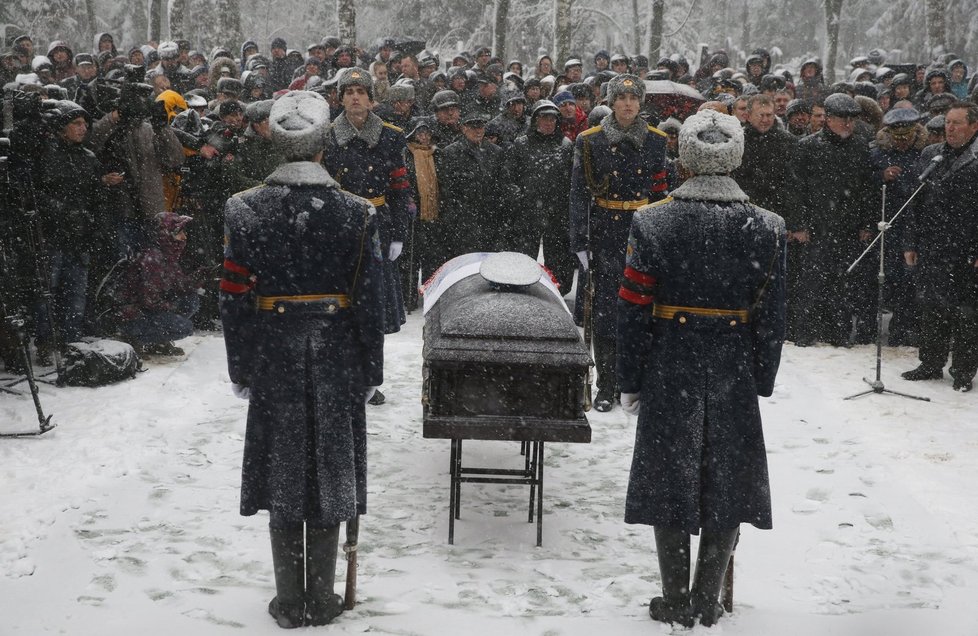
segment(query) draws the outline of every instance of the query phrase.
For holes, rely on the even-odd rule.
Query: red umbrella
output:
[[[653,108],[663,120],[669,117],[674,117],[681,121],[697,110],[700,104],[706,101],[704,97],[691,86],[666,80],[645,80],[646,94],[645,103]]]

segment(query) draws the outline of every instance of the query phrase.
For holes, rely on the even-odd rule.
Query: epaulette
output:
[[[267,187],[267,184],[262,183],[247,189],[238,192],[232,195],[236,197],[249,193],[253,191]]]
[[[383,126],[391,129],[399,133],[403,133],[405,131],[401,128],[393,124],[387,122],[383,122]]]
[[[668,138],[668,134],[664,132],[653,126],[649,125],[648,127],[648,131],[654,133],[658,134],[664,137]]]
[[[641,207],[636,211],[641,211],[657,207],[664,205],[673,201],[673,198],[670,196],[655,202],[646,205]]]
[[[580,136],[588,136],[596,133],[602,131],[602,127],[603,126],[600,125],[587,129],[578,134]]]

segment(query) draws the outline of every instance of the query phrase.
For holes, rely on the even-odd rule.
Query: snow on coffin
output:
[[[459,518],[461,482],[525,484],[531,486],[529,520],[533,522],[536,493],[537,545],[542,541],[543,442],[590,442],[591,430],[584,413],[584,382],[591,359],[569,311],[547,272],[531,258],[518,253],[468,254],[447,262],[423,288],[425,317],[423,357],[423,437],[452,440],[449,543],[453,542],[454,520]],[[462,443],[464,439],[526,442],[527,459],[523,470],[462,467]]]

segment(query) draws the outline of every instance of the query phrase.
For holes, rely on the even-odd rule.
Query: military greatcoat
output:
[[[248,516],[267,509],[278,523],[315,522],[327,527],[366,512],[366,467],[365,388],[383,383],[383,262],[373,207],[358,197],[343,192],[321,165],[309,161],[283,164],[265,180],[267,184],[229,198],[225,210],[227,233],[221,303],[230,379],[251,389],[242,470],[241,513]]]
[[[757,396],[772,395],[784,334],[785,288],[785,225],[780,216],[748,204],[746,194],[727,176],[704,176],[691,179],[673,193],[674,200],[638,211],[633,221],[618,304],[618,375],[622,393],[640,393],[640,410],[626,502],[625,522],[684,529],[694,534],[701,528],[725,530],[744,522],[766,529],[772,525],[767,464]]]

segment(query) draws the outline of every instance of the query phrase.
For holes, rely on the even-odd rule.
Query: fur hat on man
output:
[[[323,149],[326,131],[330,121],[329,106],[323,97],[310,91],[290,91],[275,101],[269,115],[270,130],[273,143],[280,147],[289,160],[309,160]]]
[[[744,133],[739,120],[735,117],[707,109],[697,112],[686,120],[679,133],[679,153],[681,164],[697,175],[725,175],[741,165],[744,148]]]
[[[645,95],[645,86],[644,81],[634,75],[628,74],[621,74],[616,76],[607,82],[607,102],[611,107],[619,97],[629,93],[637,96],[640,102],[644,101]]]
[[[399,80],[389,87],[387,97],[387,102],[415,100],[415,86],[408,80]]]
[[[373,100],[373,80],[367,71],[358,67],[352,67],[341,71],[337,86],[338,88],[338,94],[342,96],[346,88],[352,86],[362,86],[366,91],[371,100]]]

